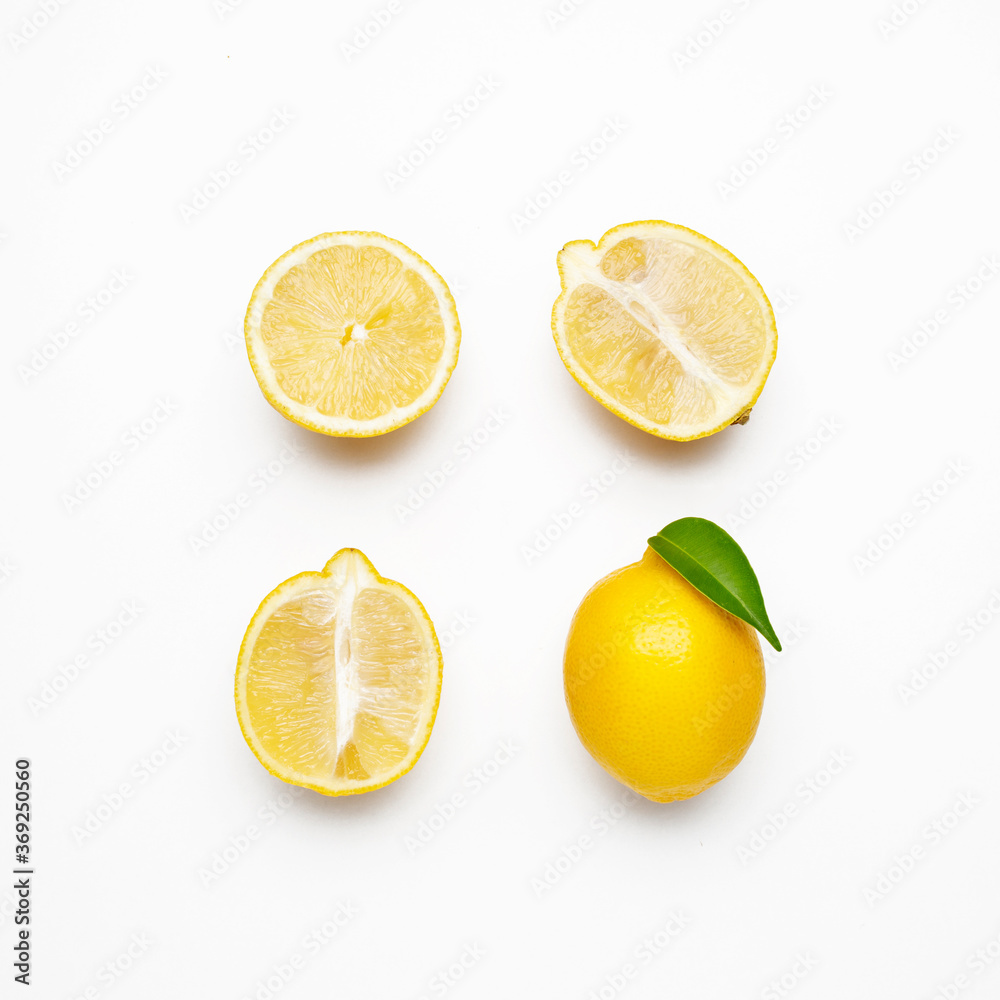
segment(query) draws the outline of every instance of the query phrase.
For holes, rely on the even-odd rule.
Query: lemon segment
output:
[[[440,649],[431,621],[415,596],[399,583],[382,578],[359,550],[343,549],[334,556],[321,573],[303,573],[284,582],[264,600],[248,627],[240,652],[236,678],[236,707],[243,735],[263,765],[282,780],[332,795],[369,791],[395,780],[415,764],[428,740],[438,704],[442,669]]]
[[[700,593],[650,548],[642,560],[607,575],[586,594],[573,618],[565,650],[564,669],[565,696],[574,727],[585,748],[608,773],[638,793],[659,803],[695,796],[727,775],[745,755],[754,737],[761,715],[765,686],[764,663],[756,631]]]
[[[556,256],[562,290],[553,308],[552,329],[558,350],[571,375],[599,402],[627,422],[666,439],[687,440],[711,434],[741,417],[758,399],[776,354],[777,336],[773,312],[764,292],[745,266],[724,248],[690,229],[659,221],[623,224],[606,232],[597,245],[585,240],[568,243]]]
[[[255,289],[246,314],[245,334],[250,361],[264,396],[281,414],[305,427],[334,436],[372,436],[396,429],[427,410],[439,397],[457,361],[460,330],[455,304],[447,285],[428,263],[401,243],[377,233],[345,232],[323,234],[296,246],[269,267]]]

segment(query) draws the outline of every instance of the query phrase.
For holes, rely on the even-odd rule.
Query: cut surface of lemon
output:
[[[237,714],[244,738],[265,768],[280,779],[330,796],[366,792],[395,781],[413,767],[427,743],[436,714],[442,677],[441,652],[431,620],[418,599],[400,583],[382,578],[359,549],[341,549],[320,572],[305,572],[285,581],[265,598],[250,622],[239,655],[235,688]]]
[[[718,244],[695,231],[663,221],[641,221],[616,226],[604,234],[596,245],[588,240],[569,242],[556,257],[562,288],[551,315],[553,334],[564,364],[581,386],[601,404],[633,425],[664,438],[684,441],[709,435],[741,419],[757,401],[776,355],[777,337],[774,314],[763,289],[742,262]]]
[[[429,264],[402,243],[375,232],[339,232],[319,235],[292,248],[266,270],[253,292],[245,318],[245,335],[250,362],[264,396],[280,413],[300,425],[327,435],[361,437],[380,435],[408,423],[431,407],[441,394],[458,360],[460,329],[455,302],[445,282]]]

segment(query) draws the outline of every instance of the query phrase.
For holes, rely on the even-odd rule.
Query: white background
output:
[[[997,996],[1000,965],[976,966],[976,949],[1000,949],[997,763],[997,519],[997,284],[967,281],[997,252],[997,9],[985,0],[908,0],[894,30],[890,1],[694,3],[588,0],[557,23],[545,1],[406,0],[363,50],[344,50],[376,9],[368,0],[69,2],[27,40],[23,21],[42,6],[10,0],[3,7],[0,74],[6,140],[0,220],[4,315],[4,434],[2,768],[24,754],[34,761],[34,995],[47,998],[581,997],[615,995],[623,965],[635,966],[625,997],[931,997],[963,975],[962,998]],[[768,661],[768,691],[760,731],[744,763],[720,785],[682,805],[629,804],[613,826],[602,820],[623,792],[581,749],[562,701],[561,652],[572,610],[597,578],[641,556],[647,535],[688,513],[715,519],[736,535],[756,568],[777,631],[800,636]],[[388,789],[343,801],[305,793],[271,823],[286,787],[262,770],[240,737],[231,696],[237,648],[256,604],[282,579],[322,564],[341,546],[355,546],[421,597],[447,644],[442,702],[431,742],[415,770]],[[669,444],[635,430],[594,404],[562,368],[548,329],[560,246],[647,217],[683,223],[728,246],[758,277],[779,311],[779,357],[750,423],[697,443]],[[455,291],[464,333],[459,364],[439,404],[413,424],[378,440],[329,440],[288,423],[262,400],[242,348],[242,315],[255,282],[272,259],[303,238],[338,229],[376,229],[405,242],[433,264]],[[504,423],[416,512],[402,518],[399,505],[498,409]],[[632,464],[540,557],[525,550],[621,454]],[[200,552],[191,542],[242,491],[253,501]],[[117,450],[125,459],[81,504],[68,504],[76,483]],[[386,177],[437,127],[447,136],[402,184]],[[79,310],[119,269],[130,280],[89,324]],[[315,955],[304,944],[344,903],[357,914]],[[636,953],[674,912],[687,924],[652,961]],[[240,170],[194,217],[181,212],[234,159]],[[527,226],[517,219],[563,169],[572,180]],[[455,129],[447,116],[485,76],[496,87]],[[911,698],[899,690],[949,644],[955,655]],[[75,168],[56,170],[103,117],[113,126]],[[106,650],[95,637],[132,600],[142,611]],[[124,116],[118,100],[152,69],[167,76]],[[477,792],[473,777],[508,741],[518,749]],[[37,372],[30,363],[72,321],[78,330]],[[4,954],[11,958],[11,891],[0,888]],[[457,981],[446,971],[470,946],[482,953]],[[605,150],[591,145],[611,118],[625,126]],[[250,477],[276,460],[281,473],[262,491]],[[208,885],[204,874],[226,850],[236,860]],[[157,426],[137,448],[127,436],[146,417]],[[279,134],[261,133],[278,109],[294,119]],[[458,792],[465,797],[448,822],[433,817]],[[591,846],[571,865],[563,852],[589,835]],[[244,142],[271,137],[251,161]],[[414,850],[422,822],[439,829]],[[934,338],[919,330],[943,309]]]

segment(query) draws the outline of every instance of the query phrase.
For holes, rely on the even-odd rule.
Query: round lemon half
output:
[[[319,235],[292,248],[267,268],[254,290],[245,317],[245,336],[250,363],[264,396],[283,416],[309,429],[333,436],[365,437],[383,434],[416,419],[438,400],[457,362],[461,332],[455,302],[445,282],[425,260],[401,243],[376,232],[338,232]]]

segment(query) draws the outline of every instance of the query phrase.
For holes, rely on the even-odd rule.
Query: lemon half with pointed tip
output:
[[[235,688],[237,716],[246,741],[265,768],[280,779],[330,796],[366,792],[393,782],[413,767],[428,742],[437,710],[442,676],[442,657],[433,625],[420,601],[403,585],[380,576],[365,555],[356,549],[341,549],[320,572],[305,572],[285,581],[264,599],[251,621],[240,649]]]
[[[761,392],[777,352],[777,335],[773,311],[763,289],[742,262],[714,241],[690,229],[661,221],[644,221],[619,225],[606,232],[596,245],[588,240],[569,242],[558,254],[557,261],[562,289],[553,309],[552,331],[566,369],[589,394],[617,416],[654,435],[679,441],[707,436],[733,423],[744,422]]]
[[[245,318],[245,335],[250,363],[264,396],[283,416],[309,429],[333,436],[364,437],[382,434],[407,424],[437,402],[458,360],[460,329],[455,302],[445,282],[425,260],[401,243],[376,232],[338,232],[319,235],[292,248],[267,269],[254,290]]]

